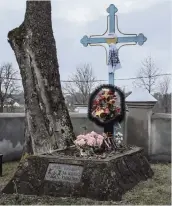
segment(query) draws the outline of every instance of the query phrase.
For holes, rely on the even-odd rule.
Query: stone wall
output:
[[[127,115],[126,126],[126,143],[132,145],[134,145],[145,148],[144,149],[145,155],[148,156],[149,146],[149,138],[151,138],[151,124],[150,120],[152,115],[152,109],[154,104],[150,103],[138,102],[127,102],[128,107],[129,111]]]
[[[126,124],[125,139],[126,144],[135,145],[141,147],[145,148],[144,149],[145,154],[149,160],[156,161],[170,162],[171,160],[171,114],[157,114],[159,113],[153,114],[152,111],[152,107],[150,103],[148,104],[136,103],[135,106],[132,102],[131,106],[128,102],[129,108],[129,113],[127,113],[127,116],[125,124]]]
[[[161,114],[156,113],[158,114],[153,114],[151,118],[151,137],[149,143],[149,155],[152,160],[167,161],[171,161],[171,114]]]
[[[25,114],[23,113],[3,113],[1,114],[0,115],[0,154],[1,152],[4,156],[3,157],[3,161],[7,161],[19,159],[21,156],[24,140],[24,122]],[[103,132],[103,128],[97,126],[87,118],[87,114],[70,113],[71,119],[73,126],[75,134],[78,135],[84,132],[84,127],[88,128],[87,129],[87,132],[95,131],[96,132],[101,133]]]
[[[135,106],[133,107],[129,106],[129,112],[127,112],[125,123],[122,124],[122,131],[124,135],[125,142],[134,145],[143,147],[150,159],[157,160],[169,161],[171,156],[171,116],[164,114],[153,114],[152,116],[151,110],[147,109],[150,107],[141,107],[141,109]],[[4,113],[0,115],[0,151],[4,156],[2,161],[8,161],[20,159],[24,141],[24,120],[25,116],[24,113]],[[85,126],[88,132],[95,131],[99,133],[103,133],[103,129],[97,126],[87,118],[87,114],[70,113],[71,118],[74,129],[75,134],[77,135],[83,132]]]
[[[24,113],[25,111],[25,110],[24,106],[19,106],[21,107],[4,107],[3,109],[3,113]]]
[[[17,113],[19,114],[11,113],[3,113],[1,114],[0,115],[0,153],[4,154],[3,155],[3,160],[5,161],[16,160],[20,158],[23,146],[24,138],[24,113]]]

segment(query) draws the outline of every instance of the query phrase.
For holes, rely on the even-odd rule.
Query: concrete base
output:
[[[147,160],[143,155],[143,150],[137,147],[122,153],[103,159],[91,158],[93,159],[87,159],[62,155],[56,156],[44,155],[46,156],[31,156],[20,163],[17,171],[12,179],[3,190],[3,193],[15,193],[16,191],[20,194],[33,195],[48,195],[64,197],[70,196],[77,197],[85,197],[100,200],[121,200],[122,196],[127,190],[131,189],[139,182],[153,176],[153,172]]]

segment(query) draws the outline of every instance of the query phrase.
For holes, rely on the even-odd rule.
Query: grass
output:
[[[7,163],[3,164],[3,174],[1,178],[0,176],[0,192],[1,190],[13,176],[13,175],[15,172],[17,168],[18,164],[18,162],[9,162],[11,163]]]
[[[152,169],[154,170],[154,174],[153,178],[143,182],[141,182],[135,187],[124,195],[121,202],[111,202],[113,201],[101,202],[92,200],[84,198],[64,198],[44,196],[39,197],[35,196],[29,196],[13,194],[12,195],[8,195],[0,193],[0,205],[37,205],[66,205],[105,205],[109,204],[114,205],[171,205],[171,164],[151,164]],[[0,191],[13,175],[17,167],[18,162],[13,162],[11,163],[7,163],[3,164],[3,177],[0,177]]]

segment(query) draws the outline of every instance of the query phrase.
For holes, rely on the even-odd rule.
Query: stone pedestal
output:
[[[139,146],[144,148],[145,155],[148,156],[149,152],[149,145],[151,129],[151,122],[152,110],[155,105],[157,101],[152,95],[148,93],[148,91],[141,89],[137,89],[131,93],[126,99],[126,103],[129,111],[127,115],[126,124],[126,135],[125,140],[127,144]]]
[[[17,171],[12,179],[3,190],[3,193],[16,193],[16,189],[19,194],[34,195],[48,195],[64,197],[84,197],[99,200],[121,200],[123,194],[128,190],[133,188],[139,181],[152,177],[153,173],[147,160],[143,155],[143,150],[137,147],[122,153],[116,154],[104,159],[99,159],[93,158],[89,159],[76,157],[57,155],[59,156],[53,156],[47,155],[43,156],[31,156],[20,163]]]

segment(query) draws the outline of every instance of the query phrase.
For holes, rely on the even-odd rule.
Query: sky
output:
[[[101,47],[85,47],[79,42],[84,35],[103,34],[106,30],[106,19],[108,14],[106,10],[110,4],[114,4],[118,9],[117,15],[119,20],[119,28],[123,33],[136,34],[143,33],[147,38],[147,40],[143,46],[125,46],[119,50],[119,57],[121,62],[122,68],[115,73],[115,78],[121,79],[136,77],[138,69],[141,67],[141,63],[147,56],[151,55],[156,65],[162,73],[171,73],[171,28],[172,24],[171,19],[171,0],[93,0],[52,0],[52,20],[54,35],[56,41],[57,51],[57,55],[60,67],[60,72],[61,80],[67,80],[71,74],[75,72],[77,66],[87,63],[91,63],[96,79],[104,80],[108,80],[108,71],[106,63],[106,55],[105,50]],[[10,30],[19,26],[24,19],[26,4],[26,0],[0,0],[0,64],[11,61],[18,70],[18,66],[13,52],[7,41],[7,35]],[[132,90],[133,85],[131,80],[116,80],[114,84],[128,91]]]

